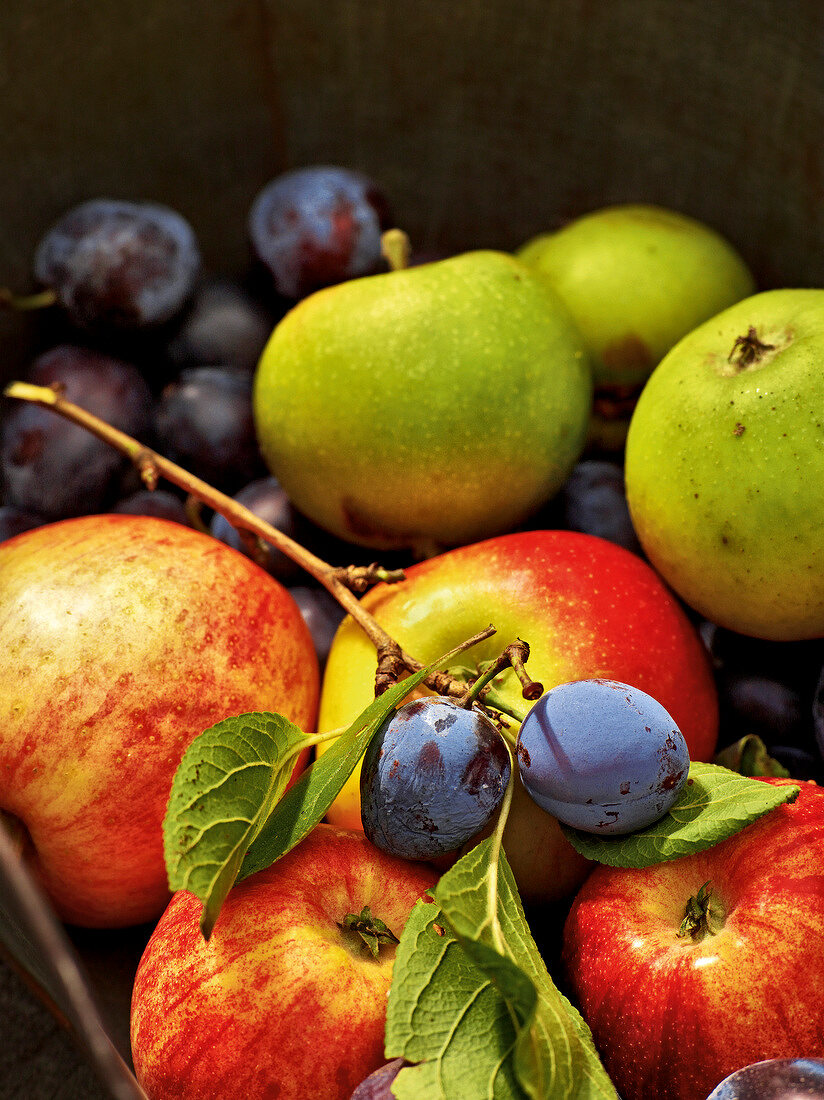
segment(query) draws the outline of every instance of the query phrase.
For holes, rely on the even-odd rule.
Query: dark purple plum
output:
[[[171,520],[185,526],[191,526],[184,503],[180,498],[168,490],[158,489],[154,490],[142,489],[135,492],[117,502],[110,510],[114,513],[136,515],[144,515]]]
[[[292,539],[303,544],[302,531],[303,518],[297,513],[279,482],[273,477],[269,476],[253,480],[235,493],[233,499],[243,505],[261,519]],[[245,540],[234,526],[221,515],[216,513],[211,521],[210,530],[212,535],[228,545],[250,557],[283,583],[293,583],[306,575],[301,568],[286,555],[267,542],[259,544]]]
[[[277,319],[238,284],[226,279],[209,279],[199,287],[177,331],[167,346],[167,356],[180,369],[192,366],[225,366],[252,371],[255,367]]]
[[[267,184],[254,200],[248,217],[248,230],[255,255],[270,272],[277,292],[285,298],[297,300],[320,288],[381,270],[384,266],[381,251],[381,233],[389,224],[388,203],[377,185],[363,174],[338,167],[312,166],[284,173]]]
[[[391,854],[413,860],[427,860],[455,850],[477,835],[490,821],[502,802],[511,771],[509,751],[493,722],[477,710],[462,708],[450,699],[436,696],[413,700],[403,705],[378,728],[364,757],[360,782],[362,823],[366,836],[379,848]]]
[[[0,509],[0,543],[23,532],[43,525],[49,521],[43,517],[27,511],[19,509],[12,505],[2,505]]]
[[[824,1058],[797,1058],[793,1059],[773,1059],[761,1061],[738,1069],[723,1080],[705,1100],[824,1100]]]
[[[178,314],[192,293],[201,263],[197,240],[191,226],[179,213],[163,205],[95,198],[69,210],[47,232],[36,249],[33,272],[38,281],[55,292],[56,298],[75,324],[86,329],[138,329],[163,324]]]
[[[0,429],[0,462],[6,503],[54,519],[105,510],[127,462],[121,454],[81,427],[45,408],[22,402],[12,406]],[[27,380],[41,386],[60,385],[64,396],[132,436],[145,437],[151,421],[152,397],[144,378],[134,366],[85,348],[64,344],[39,356],[28,370]]]
[[[768,740],[775,737],[790,739],[799,736],[805,717],[802,712],[802,701],[798,692],[785,683],[765,676],[741,674],[733,674],[725,678],[723,706],[727,722],[732,723],[744,733],[755,732]],[[730,735],[734,731],[727,729]]]
[[[224,367],[196,367],[182,371],[178,378],[164,387],[155,410],[154,427],[158,448],[162,454],[223,491],[232,492],[266,472],[259,452],[252,415],[251,376],[246,372]]]
[[[623,471],[620,465],[606,460],[586,459],[576,465],[560,491],[559,498],[562,525],[568,529],[604,538],[640,555],[643,553],[632,524],[626,500]]]
[[[331,644],[338,627],[344,615],[344,610],[337,600],[324,588],[299,585],[291,587],[289,591],[295,600],[310,631],[321,668],[325,666]]]
[[[396,1058],[377,1069],[361,1082],[351,1095],[350,1100],[396,1100],[391,1090],[391,1085],[402,1068],[409,1064],[402,1058]]]

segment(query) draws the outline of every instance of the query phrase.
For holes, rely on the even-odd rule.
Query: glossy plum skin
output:
[[[361,816],[365,835],[380,849],[407,859],[426,860],[456,850],[485,827],[501,804],[511,772],[509,753],[495,725],[479,711],[468,710],[443,697],[416,699],[400,707],[376,732],[365,755],[361,775]]]
[[[798,1058],[794,1059],[770,1059],[754,1063],[737,1070],[723,1080],[708,1096],[706,1100],[806,1100],[824,1100],[824,1058]]]
[[[163,205],[95,198],[69,210],[51,228],[39,242],[34,259],[34,273],[39,282],[55,291],[58,300],[75,324],[83,328],[130,329],[160,325],[177,315],[193,291],[201,264],[199,248],[193,229],[181,214]]]
[[[689,756],[685,740],[669,714],[655,699],[638,689],[613,680],[593,679],[562,683],[541,696],[523,722],[519,733],[517,751],[520,776],[528,793],[540,807],[570,826],[600,835],[626,834],[646,827],[670,810],[688,777]]]
[[[255,254],[270,272],[277,292],[288,299],[299,299],[319,288],[377,271],[382,268],[381,233],[388,225],[388,203],[376,184],[360,173],[337,167],[317,166],[298,169],[276,177],[258,194],[251,207],[248,220],[249,233]]]

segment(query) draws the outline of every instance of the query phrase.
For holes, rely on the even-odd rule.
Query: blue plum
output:
[[[249,233],[255,254],[271,274],[277,292],[287,299],[298,299],[320,288],[377,271],[382,267],[381,232],[389,225],[388,203],[375,183],[360,173],[334,166],[310,166],[282,174],[266,185],[253,202],[248,219]]]
[[[585,831],[606,835],[630,833],[645,827],[664,815],[674,803],[688,777],[689,757],[684,737],[662,705],[640,689],[612,680],[594,679],[562,683],[541,696],[522,723],[517,744],[518,767],[525,788],[536,803],[564,823]]]
[[[365,755],[361,775],[361,816],[365,834],[375,845],[388,853],[409,859],[426,860],[453,851],[471,839],[487,825],[501,804],[511,773],[509,751],[493,722],[479,711],[462,707],[446,697],[416,699],[403,705],[379,727]]]
[[[798,1058],[794,1059],[768,1059],[740,1068],[728,1076],[712,1091],[706,1100],[824,1100],[824,1058]]]

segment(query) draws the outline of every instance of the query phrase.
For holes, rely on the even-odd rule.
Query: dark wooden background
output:
[[[421,249],[514,248],[530,236],[600,204],[630,200],[655,201],[699,217],[728,235],[755,269],[762,286],[824,284],[824,7],[819,0],[328,0],[3,0],[0,4],[0,285],[31,290],[30,257],[41,232],[68,206],[97,195],[160,200],[180,209],[195,226],[210,270],[235,273],[246,265],[245,215],[256,190],[282,169],[313,163],[338,163],[365,170],[381,182],[391,198],[397,219]],[[98,1095],[73,1048],[14,975],[0,962],[0,1098],[71,1100]],[[26,358],[30,329],[27,319],[0,314],[0,381],[12,378]],[[128,1007],[123,1003],[118,1041],[122,1045]],[[105,1000],[105,969],[94,979]],[[93,942],[83,944],[93,963]]]
[[[397,219],[421,248],[515,247],[533,234],[596,205],[625,200],[657,201],[705,219],[730,237],[756,269],[763,284],[824,284],[824,5],[818,0],[514,0],[201,0],[3,0],[0,12],[0,281],[28,290],[31,252],[42,230],[69,205],[96,195],[159,199],[179,208],[197,227],[209,267],[232,272],[246,263],[245,215],[252,197],[271,176],[288,167],[323,162],[348,164],[375,175],[391,195]],[[4,318],[1,331],[5,378],[21,352],[21,323]]]

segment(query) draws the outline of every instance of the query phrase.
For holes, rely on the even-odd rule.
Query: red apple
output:
[[[685,735],[692,759],[707,760],[713,755],[717,734],[717,698],[705,649],[678,602],[651,568],[637,556],[603,539],[569,531],[533,531],[502,536],[451,551],[409,568],[405,582],[377,586],[364,597],[364,605],[403,647],[421,661],[429,662],[493,622],[498,634],[461,656],[461,664],[474,666],[498,655],[504,646],[519,637],[531,645],[527,671],[547,689],[567,680],[604,677],[637,686],[657,699],[669,712]],[[527,900],[553,900],[568,894],[580,884],[590,865],[567,843],[556,820],[538,808],[518,783],[504,844],[521,892]],[[349,724],[374,696],[375,648],[349,617],[342,622],[329,654],[321,697],[319,729],[328,730]],[[327,817],[337,825],[360,829],[359,775],[354,775]],[[511,703],[526,709],[517,678],[511,674],[500,687]]]
[[[66,921],[91,926],[123,926],[157,917],[169,899],[160,830],[173,775],[185,749],[197,734],[227,716],[257,710],[277,710],[305,729],[314,725],[319,674],[311,638],[295,603],[285,589],[244,556],[212,538],[166,520],[110,514],[64,521],[26,532],[0,545],[0,807],[24,825],[26,859]]]
[[[770,1058],[820,1057],[824,1056],[824,865],[821,857],[824,834],[824,789],[808,781],[793,804],[784,804],[727,840],[703,852],[639,870],[596,867],[575,898],[565,926],[563,956],[569,982],[608,1071],[624,1100],[703,1100],[722,1079],[743,1065]],[[700,920],[694,935],[678,933],[689,904],[709,882],[709,927]],[[795,781],[770,779],[775,785]]]
[[[131,1040],[136,1075],[151,1100],[224,1100],[236,1096],[248,1100],[347,1100],[358,1083],[384,1062],[384,1032],[387,1000],[395,954],[394,944],[381,945],[376,959],[357,933],[340,928],[348,914],[361,914],[365,906],[399,938],[412,906],[437,880],[431,868],[392,857],[373,847],[362,834],[338,830],[323,824],[279,862],[237,884],[228,895],[208,943],[199,931],[200,902],[187,892],[176,893],[155,929],[138,967],[132,997]]]

